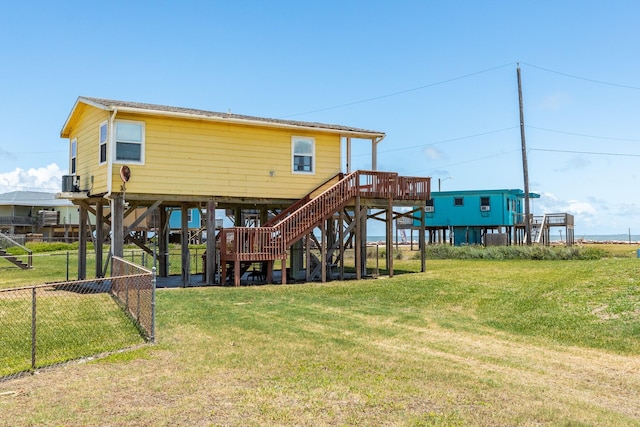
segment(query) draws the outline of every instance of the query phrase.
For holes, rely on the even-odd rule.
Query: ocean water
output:
[[[577,242],[581,241],[588,242],[615,242],[636,243],[640,244],[640,234],[620,234],[598,235],[581,235],[575,234],[574,239]],[[384,235],[371,235],[366,237],[369,243],[384,242],[386,239]],[[553,232],[550,236],[550,241],[562,241],[565,239],[564,232],[561,239],[559,234],[553,235]],[[417,230],[414,230],[413,235],[413,240],[418,241],[418,234]],[[407,231],[406,236],[408,242],[411,238],[411,234]],[[398,239],[402,242],[402,237],[398,232]],[[396,234],[394,230],[393,238],[395,243]]]

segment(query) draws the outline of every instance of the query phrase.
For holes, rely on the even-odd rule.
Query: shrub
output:
[[[427,253],[426,255],[428,259],[477,259],[500,260],[514,260],[518,259],[527,260],[593,260],[607,257],[608,253],[604,249],[591,247],[569,246],[501,246],[485,247],[476,245],[462,246],[438,245],[427,246]],[[420,259],[420,252],[416,252],[412,257],[414,259]]]
[[[601,248],[591,247],[587,247],[580,251],[579,259],[586,260],[595,260],[603,258],[607,256],[607,252]]]
[[[393,258],[396,260],[402,260],[404,256],[404,252],[401,250],[395,250],[394,248],[393,253]],[[386,247],[380,247],[377,252],[378,254],[378,259],[386,259]],[[375,259],[376,257],[376,250],[374,247],[373,249],[369,248],[367,251],[367,258],[370,259]]]

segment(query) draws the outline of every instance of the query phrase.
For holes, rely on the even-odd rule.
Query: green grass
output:
[[[278,287],[204,290],[197,299],[184,298],[181,293],[161,293],[161,300],[171,307],[174,315],[185,314],[184,322],[202,325],[216,325],[255,330],[268,327],[267,332],[291,331],[292,326],[282,327],[294,319],[302,317],[330,327],[335,322],[352,329],[354,324],[343,325],[344,319],[334,317],[330,311],[316,309],[329,307],[366,317],[392,318],[407,324],[422,322],[425,311],[433,312],[439,326],[446,328],[464,328],[476,332],[494,329],[522,336],[565,344],[606,349],[622,353],[640,353],[640,280],[640,265],[637,260],[604,259],[596,261],[458,261],[454,260],[432,261],[424,274],[403,274],[390,279],[365,281],[358,284],[347,282],[341,286],[309,284],[282,289]],[[243,317],[247,305],[270,318],[270,323],[251,315]],[[413,261],[405,261],[405,270],[416,266]],[[360,329],[363,335],[378,332]],[[396,267],[403,268],[402,262],[396,262]]]
[[[45,288],[39,291],[36,307],[36,366],[41,367],[83,357],[132,346],[143,342],[137,329],[108,294],[89,294],[83,295]],[[24,292],[0,295],[0,324],[2,328],[2,346],[0,346],[0,377],[31,369],[31,352],[32,300],[30,290]]]
[[[33,251],[33,269],[23,270],[7,261],[0,259],[0,289],[58,282],[77,279],[78,269],[78,257],[77,244],[53,243],[28,243],[27,247]],[[153,267],[153,257],[134,246],[127,246],[124,251],[124,259],[139,265],[143,265],[149,269]],[[202,273],[203,264],[202,255],[205,250],[203,245],[194,245],[190,247],[191,259],[191,270],[192,274]],[[181,274],[181,251],[178,245],[170,245],[169,252],[170,275]],[[87,254],[87,277],[95,277],[95,253],[92,245],[88,245]],[[103,248],[103,267],[106,262],[109,247]],[[18,258],[26,262],[26,256],[19,253]]]
[[[24,395],[11,400],[0,399],[0,413],[14,425],[78,425],[99,424],[176,425],[395,425],[410,426],[571,425],[640,426],[637,398],[640,386],[640,261],[630,257],[608,256],[582,260],[516,260],[460,259],[428,260],[426,273],[402,274],[376,280],[245,287],[211,287],[163,290],[157,293],[157,345],[86,364],[12,383],[10,389],[24,390]],[[420,262],[404,254],[393,261],[396,272],[417,272]]]
[[[598,245],[582,246],[501,246],[490,247],[476,246],[463,246],[433,245],[427,247],[427,259],[480,259],[503,260],[592,260],[619,255],[620,253]],[[421,253],[418,252],[413,254],[414,259],[419,259]],[[403,251],[397,251],[393,254],[398,258]]]

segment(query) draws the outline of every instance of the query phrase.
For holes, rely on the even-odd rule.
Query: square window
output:
[[[435,210],[434,199],[429,199],[427,200],[426,201],[425,208],[425,212],[434,212]]]
[[[457,197],[455,198],[454,199],[454,206],[463,206],[464,204],[463,198],[461,197]]]
[[[116,153],[115,161],[122,162],[144,163],[144,123],[139,122],[117,121],[115,133]]]

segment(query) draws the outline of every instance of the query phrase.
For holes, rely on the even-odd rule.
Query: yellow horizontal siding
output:
[[[271,128],[170,118],[152,117],[118,114],[119,119],[145,121],[145,165],[130,164],[131,179],[127,184],[128,193],[209,196],[280,198],[299,198],[340,170],[340,139],[338,135],[330,134],[291,131]],[[291,139],[293,135],[314,137],[316,142],[316,171],[315,175],[295,174],[291,172]],[[120,186],[119,170],[121,165],[115,164],[114,169],[114,192]]]
[[[107,185],[107,169],[106,165],[99,167],[99,127],[101,123],[108,119],[108,113],[104,111],[93,108],[87,108],[82,110],[73,127],[70,134],[69,147],[73,138],[77,139],[77,148],[76,175],[80,176],[80,189],[90,189],[93,194],[105,192]],[[71,168],[70,159],[70,149],[69,152],[69,173]],[[93,183],[90,181],[93,175]]]

